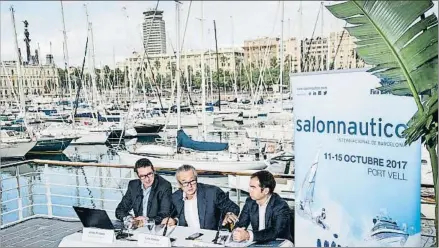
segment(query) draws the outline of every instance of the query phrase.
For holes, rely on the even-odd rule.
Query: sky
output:
[[[136,51],[141,51],[142,43],[142,32],[143,12],[155,8],[157,1],[63,1],[64,16],[67,35],[69,62],[70,66],[79,66],[82,62],[87,34],[87,18],[84,5],[86,3],[90,22],[93,26],[93,41],[95,49],[95,59],[97,69],[108,64],[112,69],[115,63],[122,61]],[[267,36],[272,37],[281,35],[281,1],[192,1],[182,1],[180,16],[180,26],[181,38],[186,27],[183,50],[199,50],[203,48],[214,48],[213,20],[215,20],[217,28],[218,47],[242,47],[244,40]],[[25,57],[24,28],[23,20],[27,20],[29,24],[31,54],[40,46],[40,56],[45,60],[45,54],[53,53],[55,62],[59,65],[63,64],[63,27],[60,1],[0,1],[1,16],[0,55],[1,60],[16,60],[14,34],[10,6],[14,5],[18,44]],[[321,1],[284,1],[284,37],[311,37],[321,5]],[[168,53],[175,48],[176,34],[176,12],[175,1],[159,1],[158,9],[164,11],[164,18],[166,25]],[[346,23],[332,16],[327,9],[323,7],[323,16],[320,12],[314,36],[327,35],[332,31],[341,31]],[[204,29],[204,40],[201,36],[201,9],[203,9]],[[336,1],[323,1],[324,5],[334,4]],[[302,16],[299,12],[300,4],[302,8]],[[437,1],[434,10],[437,15]],[[189,5],[190,12],[188,17]]]

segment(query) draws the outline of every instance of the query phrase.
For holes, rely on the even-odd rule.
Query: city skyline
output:
[[[133,2],[111,1],[105,2],[68,1],[63,3],[66,29],[68,38],[68,49],[70,66],[77,66],[82,64],[87,31],[85,10],[82,4],[87,3],[90,23],[93,22],[93,30],[96,64],[97,69],[107,64],[113,68],[115,63],[120,62],[131,55],[133,51],[141,52],[142,43],[142,32],[143,12],[155,8],[157,1],[139,2]],[[201,50],[203,46],[201,34],[201,2],[204,6],[204,49],[214,49],[213,19],[217,24],[218,47],[231,47],[233,42],[235,47],[242,47],[245,41],[262,37],[279,37],[281,28],[281,3],[277,1],[255,2],[241,2],[237,1],[223,2],[208,2],[192,1],[186,33],[184,39],[183,50]],[[52,52],[55,62],[59,66],[63,65],[63,41],[61,9],[60,1],[40,1],[36,2],[2,1],[0,5],[1,9],[1,60],[16,60],[12,21],[9,6],[14,5],[18,43],[23,57],[25,50],[23,21],[28,20],[32,55],[39,42],[41,59],[50,52],[50,41],[52,45]],[[321,36],[328,36],[330,32],[341,31],[345,25],[343,21],[336,19],[323,7],[323,26],[321,12],[316,25],[316,17],[322,2],[300,1],[286,2],[284,4],[284,38],[293,37],[310,38],[315,28],[314,37]],[[171,1],[159,2],[158,9],[164,11],[164,19],[166,23],[167,52],[171,53],[175,48],[176,33],[175,22],[175,3]],[[190,2],[185,0],[181,6],[180,21],[181,40],[182,41]],[[435,7],[429,11],[437,14],[437,1],[435,1]],[[323,1],[324,5],[333,4],[334,1]],[[44,9],[46,14],[42,15],[38,9]],[[302,16],[298,10],[302,3]],[[115,62],[112,60],[114,51]]]

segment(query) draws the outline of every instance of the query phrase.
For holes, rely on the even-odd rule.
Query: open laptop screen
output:
[[[90,227],[94,228],[109,229],[114,230],[115,228],[106,211],[99,209],[94,209],[74,206],[73,207],[77,215],[81,221],[83,225],[83,226],[88,228]]]

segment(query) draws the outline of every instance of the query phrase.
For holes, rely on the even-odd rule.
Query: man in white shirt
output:
[[[277,239],[278,238],[292,241],[291,230],[291,211],[287,203],[277,194],[273,192],[276,186],[276,182],[272,174],[267,171],[258,171],[251,176],[249,187],[249,191],[250,197],[248,197],[240,215],[239,220],[237,216],[232,214],[225,219],[225,222],[233,222],[237,221],[232,235],[234,241],[247,241],[264,242]],[[251,223],[253,230],[246,230]]]
[[[185,226],[191,227],[195,230],[204,229],[217,230],[221,217],[222,216],[234,214],[237,215],[239,212],[239,206],[228,198],[224,192],[218,187],[197,182],[197,173],[194,167],[190,165],[183,165],[176,170],[176,178],[181,188],[172,194],[172,201],[174,208],[171,218],[167,218],[163,219],[162,224]]]

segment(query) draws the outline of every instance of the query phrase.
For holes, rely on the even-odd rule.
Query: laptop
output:
[[[114,230],[118,230],[123,229],[123,223],[119,221],[111,221],[106,211],[105,210],[97,209],[86,208],[84,207],[73,206],[74,209],[77,215],[85,228],[96,228]]]

